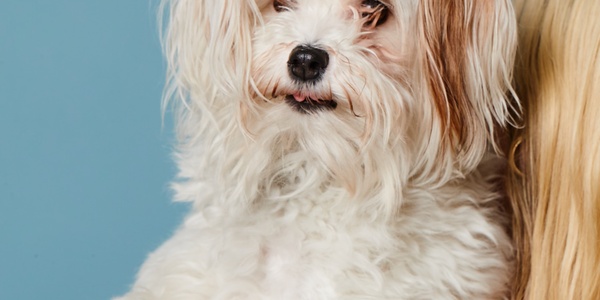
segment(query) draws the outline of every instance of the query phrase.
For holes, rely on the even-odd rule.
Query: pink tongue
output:
[[[294,99],[299,102],[302,102],[306,100],[306,97],[298,93],[297,93],[293,95]]]

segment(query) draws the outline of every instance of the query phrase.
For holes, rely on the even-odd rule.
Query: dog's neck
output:
[[[413,154],[405,141],[399,138],[385,141],[376,137],[364,144],[355,143],[357,139],[344,138],[344,135],[354,134],[358,136],[364,125],[357,123],[356,132],[339,132],[328,126],[326,121],[315,118],[309,120],[281,122],[279,121],[250,123],[251,127],[231,126],[231,122],[213,122],[224,118],[213,114],[214,118],[194,118],[196,125],[189,128],[203,128],[203,132],[197,132],[183,143],[179,153],[180,177],[190,180],[174,184],[178,199],[192,201],[201,207],[220,202],[225,206],[241,211],[261,203],[316,198],[324,202],[324,194],[330,195],[331,200],[339,199],[356,203],[356,210],[379,210],[383,214],[394,212],[402,204],[403,187],[408,184]],[[276,115],[264,118],[283,118],[284,113],[276,117],[277,108],[268,110]],[[302,122],[313,122],[310,127],[303,127]],[[290,110],[286,106],[280,110]]]

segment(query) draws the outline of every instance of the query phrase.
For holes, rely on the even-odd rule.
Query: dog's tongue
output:
[[[299,93],[295,93],[293,96],[296,101],[301,102],[305,101],[306,100],[306,96],[303,95]]]

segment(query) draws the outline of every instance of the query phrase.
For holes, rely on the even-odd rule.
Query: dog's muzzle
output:
[[[291,78],[301,83],[316,82],[320,80],[328,65],[329,61],[329,57],[326,51],[309,46],[301,45],[293,49],[287,62],[289,74],[290,74]]]
[[[328,110],[332,110],[336,108],[337,104],[333,99],[323,99],[317,94],[311,92],[311,88],[322,79],[329,63],[329,56],[326,51],[306,45],[301,45],[294,48],[291,52],[287,63],[289,75],[295,82],[298,87],[298,90],[286,96],[285,101],[295,110],[301,113],[308,114],[320,111]]]

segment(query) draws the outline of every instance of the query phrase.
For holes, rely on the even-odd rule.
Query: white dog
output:
[[[192,211],[176,234],[146,260],[131,291],[121,299],[215,299],[288,300],[371,299],[502,299],[508,294],[513,249],[506,231],[507,217],[500,208],[499,179],[504,164],[494,153],[496,132],[509,122],[513,105],[509,97],[516,38],[516,26],[510,0],[165,0],[163,4],[169,16],[165,37],[166,54],[169,64],[168,98],[179,99],[177,119],[179,180],[174,186],[177,200],[193,202]]]

